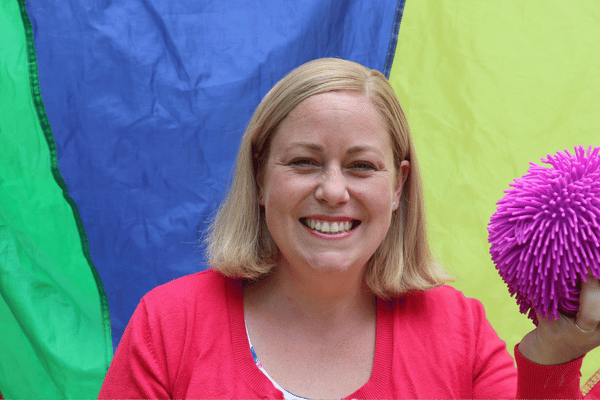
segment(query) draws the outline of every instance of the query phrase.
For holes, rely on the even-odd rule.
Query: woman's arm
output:
[[[142,299],[126,328],[110,366],[99,394],[99,399],[127,398],[132,399],[166,399],[171,398],[166,388],[167,384],[166,362],[161,355],[162,351],[157,352],[152,342],[151,323],[144,300]]]
[[[544,319],[538,314],[539,326],[524,337],[519,347],[521,354],[528,359],[538,364],[547,365],[561,364],[579,358],[600,345],[600,283],[598,279],[588,276],[588,282],[582,282],[580,301],[580,308],[575,321],[564,316],[553,322]]]
[[[517,352],[526,359],[520,363],[531,367],[531,363],[526,363],[527,360],[539,366],[545,366],[547,371],[554,370],[559,371],[560,366],[574,365],[572,362],[581,358],[588,352],[600,346],[600,283],[598,279],[588,276],[588,281],[582,283],[580,299],[580,308],[575,321],[563,316],[554,322],[543,319],[538,313],[538,326],[524,337],[515,352],[515,356],[519,365],[519,359]],[[578,370],[576,377],[568,367],[551,379],[565,387],[574,383],[568,382],[567,375],[572,381],[575,376],[578,389],[580,374]],[[519,387],[523,386],[523,380],[529,379],[519,370]],[[520,369],[530,372],[532,368],[522,368],[518,365]],[[574,394],[558,396],[572,398]],[[539,382],[540,386],[546,382]],[[577,395],[581,398],[581,392]],[[545,368],[538,368],[539,371]]]

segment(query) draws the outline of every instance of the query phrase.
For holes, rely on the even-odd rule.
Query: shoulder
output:
[[[211,312],[225,311],[228,288],[235,287],[235,280],[226,277],[218,272],[209,269],[204,271],[184,276],[154,288],[143,297],[140,303],[148,313],[163,316],[179,316],[195,314],[205,314]]]
[[[209,334],[211,328],[213,333],[219,333],[223,335],[228,328],[228,292],[231,292],[230,288],[235,287],[235,281],[213,270],[208,270],[181,277],[157,287],[146,294],[141,300],[130,321],[131,329],[142,332],[148,337],[152,338],[152,346],[156,348],[168,348],[175,353],[182,352],[185,345],[189,349],[191,335],[198,335],[200,331]]]
[[[450,286],[444,285],[425,291],[418,291],[412,292],[398,299],[401,302],[405,302],[409,305],[415,307],[435,307],[442,310],[456,307],[460,307],[461,310],[464,310],[483,307],[480,301],[476,299],[467,297],[460,291]]]
[[[426,291],[415,291],[394,299],[394,307],[396,315],[410,316],[413,322],[420,321],[427,324],[432,323],[456,324],[476,326],[486,319],[484,307],[480,301],[475,299],[466,297],[461,291],[447,285],[443,285]]]
[[[146,294],[144,297],[161,297],[166,296],[173,297],[188,297],[192,294],[209,295],[218,292],[222,289],[229,278],[211,269],[208,269],[203,271],[180,277],[171,281],[156,287]]]
[[[207,270],[179,278],[154,288],[142,298],[127,327],[119,344],[109,371],[112,389],[104,393],[121,393],[117,397],[138,398],[164,398],[169,396],[162,391],[158,394],[157,390],[168,389],[174,398],[183,398],[192,380],[194,371],[200,376],[209,376],[214,380],[215,375],[200,373],[195,369],[200,359],[205,364],[217,365],[216,359],[221,363],[216,371],[220,371],[230,358],[230,351],[227,344],[231,342],[228,307],[228,293],[232,292],[229,288],[235,288],[236,281],[211,270]],[[118,382],[126,382],[134,388],[143,388],[145,394],[124,395],[123,388]],[[203,353],[207,358],[201,359]]]
[[[394,330],[401,333],[398,340],[406,341],[410,340],[414,348],[419,349],[419,354],[444,354],[444,359],[439,358],[437,362],[449,369],[456,369],[461,365],[471,371],[482,368],[488,359],[493,358],[501,368],[505,368],[510,374],[514,372],[512,368],[512,359],[506,349],[505,343],[500,339],[487,319],[484,308],[481,302],[475,299],[466,297],[461,291],[449,286],[442,286],[426,291],[413,292],[393,300],[393,306]]]

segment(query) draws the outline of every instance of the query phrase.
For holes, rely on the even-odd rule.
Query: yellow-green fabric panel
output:
[[[503,1],[449,0],[409,0],[406,4],[390,80],[406,112],[423,172],[430,241],[437,258],[456,278],[454,285],[468,296],[480,299],[486,308],[488,318],[512,354],[515,344],[535,326],[518,309],[492,263],[489,253],[487,225],[498,201],[514,179],[526,173],[530,161],[538,163],[543,156],[580,145],[600,146],[600,2],[592,0],[507,0]],[[582,385],[600,366],[600,348],[586,355],[582,372]]]

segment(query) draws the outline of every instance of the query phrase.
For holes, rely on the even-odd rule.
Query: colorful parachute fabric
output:
[[[106,299],[97,273],[89,259],[84,233],[77,216],[77,209],[67,195],[65,186],[56,167],[55,152],[50,151],[54,144],[37,83],[36,61],[31,32],[24,2],[1,1],[0,9],[0,390],[6,398],[28,398],[93,397],[103,373],[110,361],[112,349]]]
[[[0,137],[2,149],[0,161],[0,325],[9,335],[0,335],[0,389],[5,397],[43,398],[95,397],[122,332],[141,297],[152,288],[173,279],[205,268],[200,240],[227,187],[239,140],[252,111],[271,86],[291,69],[311,59],[328,56],[345,58],[390,73],[404,1],[295,0],[291,1],[248,0],[184,2],[162,0],[115,2],[54,2],[46,0],[3,0],[0,10],[2,22]]]
[[[514,179],[525,175],[530,163],[552,154],[579,146],[600,146],[600,107],[597,99],[600,88],[600,3],[593,1],[569,1],[553,0],[457,1],[419,0],[407,1],[390,79],[407,115],[422,167],[430,238],[434,252],[441,262],[451,270],[456,280],[455,286],[469,296],[481,300],[486,308],[486,315],[510,351],[533,326],[531,321],[519,313],[519,307],[491,261],[487,226],[499,200]],[[582,371],[582,385],[600,366],[600,347],[585,356]]]

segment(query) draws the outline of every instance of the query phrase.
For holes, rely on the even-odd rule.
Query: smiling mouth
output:
[[[328,234],[335,234],[344,233],[352,230],[358,226],[362,222],[358,220],[334,221],[328,221],[311,218],[301,218],[300,222],[310,229],[321,233]]]

